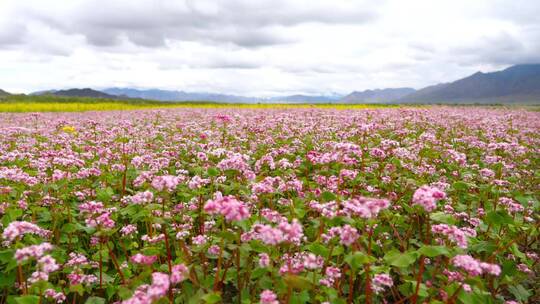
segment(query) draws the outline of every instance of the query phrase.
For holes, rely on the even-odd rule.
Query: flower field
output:
[[[0,113],[0,303],[355,303],[540,303],[540,112],[512,109],[466,107],[389,108],[383,109],[280,108],[190,108],[74,113]]]

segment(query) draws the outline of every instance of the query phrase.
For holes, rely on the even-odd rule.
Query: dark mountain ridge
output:
[[[62,90],[54,91],[49,91],[42,95],[66,96],[64,97],[88,97],[93,98],[114,99],[123,99],[123,97],[118,96],[109,94],[99,91],[88,88],[79,89],[78,87],[73,89]]]
[[[444,103],[449,102],[521,102],[540,101],[540,64],[527,64],[525,65],[515,65],[504,70],[488,73],[477,72],[469,76],[450,83],[441,84],[424,88],[395,101],[399,102],[429,103],[438,102]]]
[[[360,91],[355,91],[344,97],[339,101],[347,103],[385,103],[393,101],[408,95],[415,92],[416,90],[412,88],[388,88],[384,89],[367,90],[359,92]]]
[[[11,95],[11,94],[1,89],[0,90],[0,97],[8,96]]]

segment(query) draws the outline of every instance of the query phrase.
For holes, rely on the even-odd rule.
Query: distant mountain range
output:
[[[254,98],[242,96],[221,94],[196,92],[191,93],[182,91],[177,91],[154,89],[145,90],[129,88],[110,88],[102,90],[102,91],[108,94],[119,96],[123,95],[132,98],[139,98],[151,100],[166,101],[207,101],[230,102],[252,102]]]
[[[323,95],[298,95],[282,96],[267,98],[245,96],[221,94],[198,92],[175,91],[154,89],[145,90],[129,88],[110,88],[102,90],[102,91],[108,94],[115,95],[122,95],[134,98],[138,98],[163,101],[204,101],[227,102],[244,102],[248,103],[261,102],[317,102],[334,102],[339,101],[342,96],[338,95],[325,96]]]
[[[35,92],[29,95],[46,95],[119,99],[135,98],[162,101],[210,101],[228,103],[232,102],[245,103],[276,103],[280,102],[287,103],[540,103],[540,64],[525,64],[513,66],[501,71],[486,73],[478,72],[468,77],[451,82],[434,85],[418,90],[411,88],[390,88],[360,91],[355,91],[345,96],[336,94],[326,95],[291,95],[266,98],[201,92],[189,92],[154,89],[110,88],[98,91],[90,88],[81,89],[53,90]],[[7,92],[0,90],[0,96],[9,96]]]
[[[50,91],[46,93],[49,95],[61,96],[70,97],[89,97],[93,98],[116,99],[125,99],[125,96],[121,96],[108,94],[104,92],[99,91],[88,88],[82,89],[76,89],[60,90]]]
[[[0,97],[8,96],[11,94],[1,89],[0,90]]]
[[[528,64],[526,65],[515,65],[504,70],[490,73],[486,73],[478,72],[465,78],[449,83],[445,83],[427,87],[398,99],[394,102],[431,103],[466,103],[470,102],[487,103],[525,103],[540,102],[540,64]]]
[[[355,91],[348,95],[344,97],[339,101],[349,103],[386,103],[391,102],[406,96],[417,91],[412,88],[389,88],[387,89],[383,89],[367,90],[359,92]]]

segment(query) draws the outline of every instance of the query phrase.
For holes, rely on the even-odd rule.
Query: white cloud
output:
[[[540,15],[540,4],[536,1],[486,0],[468,1],[464,0],[444,1],[414,0],[408,1],[292,0],[195,0],[173,1],[153,0],[109,1],[71,0],[32,1],[4,0],[0,3],[0,88],[16,92],[27,92],[50,88],[127,86],[256,95],[277,95],[293,93],[340,93],[373,88],[411,86],[416,88],[465,76],[479,70],[495,70],[515,63],[540,62],[540,22],[536,16]]]

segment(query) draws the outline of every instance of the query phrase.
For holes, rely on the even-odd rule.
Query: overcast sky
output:
[[[312,94],[348,93],[357,90],[391,87],[421,87],[466,76],[479,70],[488,72],[519,63],[540,62],[540,0],[380,0],[376,1],[320,0],[169,0],[99,0],[0,0],[0,88],[13,92],[27,92],[55,88],[88,87],[96,88],[119,87],[154,88],[265,96],[299,93]]]

